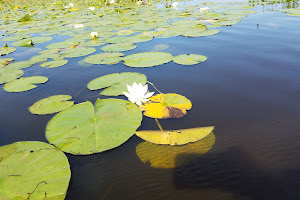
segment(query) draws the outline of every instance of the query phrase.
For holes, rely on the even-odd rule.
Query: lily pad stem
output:
[[[155,118],[155,120],[158,126],[161,131],[164,131],[157,118]]]

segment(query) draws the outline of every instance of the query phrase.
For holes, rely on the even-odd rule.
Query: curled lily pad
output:
[[[68,60],[61,59],[63,60],[57,60],[46,62],[42,64],[41,63],[41,67],[54,68],[62,66],[68,63]]]
[[[36,88],[37,86],[33,84],[40,84],[44,83],[48,81],[48,78],[43,76],[33,76],[31,77],[22,77],[19,79],[17,79],[5,84],[3,88],[5,91],[10,92],[22,92],[30,90]]]
[[[98,54],[92,55],[84,59],[84,60],[86,63],[95,64],[115,64],[119,63],[122,59],[122,55],[123,56],[125,55],[121,53],[102,53]]]
[[[143,163],[150,162],[151,166],[155,168],[174,168],[184,164],[188,162],[195,157],[201,156],[208,152],[211,149],[215,142],[215,137],[212,131],[211,133],[204,138],[199,141],[192,143],[180,146],[160,145],[151,143],[146,141],[139,144],[136,148],[136,153],[139,158]]]
[[[7,83],[16,79],[22,76],[25,73],[21,70],[16,70],[4,69],[0,69],[0,84]]]
[[[186,114],[186,110],[190,110],[192,106],[191,101],[189,100],[185,97],[181,95],[173,93],[169,93],[165,94],[158,94],[151,97],[150,96],[150,101],[146,104],[139,107],[144,111],[143,115],[153,118],[165,119],[168,118],[180,118],[184,116]]]
[[[113,44],[107,45],[101,48],[102,51],[115,52],[128,51],[136,48],[136,45],[132,44],[122,43],[118,44]]]
[[[146,52],[144,53],[140,53],[134,54],[124,57],[124,63],[126,66],[133,67],[151,67],[161,65],[170,62],[173,58],[173,56],[171,54],[163,52]]]
[[[202,127],[186,129],[176,130],[169,130],[159,131],[161,130],[155,131],[150,130],[142,131],[138,131],[137,130],[136,135],[145,140],[152,143],[159,144],[178,145],[182,145],[186,144],[200,140],[205,137],[212,132],[214,128],[213,126],[208,126],[210,127]]]
[[[207,57],[202,55],[191,54],[187,55],[188,54],[182,54],[184,55],[179,55],[173,58],[173,61],[178,64],[185,65],[193,65],[198,64],[207,60]]]
[[[17,21],[20,22],[32,21],[31,15],[30,14],[25,14],[27,15],[23,15],[25,16],[21,18]]]
[[[61,200],[65,199],[71,175],[69,163],[67,158],[64,153],[48,143],[27,141],[25,142],[18,142],[0,147],[0,178],[1,182],[0,193],[0,199],[18,199],[22,200],[29,199],[52,199]]]
[[[62,111],[54,116],[47,125],[46,130],[46,136],[48,141],[63,151],[77,155],[84,155],[102,152],[119,146],[125,142],[135,133],[136,129],[140,126],[142,118],[141,112],[136,105],[124,100],[116,99],[98,99],[95,104],[95,106],[89,101],[75,105],[67,109]]]
[[[17,50],[16,49],[15,47],[0,47],[0,56],[3,56],[11,53]]]
[[[73,98],[72,97],[68,95],[55,95],[47,98],[42,99],[38,101],[31,106],[29,107],[29,111],[33,114],[45,115],[46,114],[51,114],[59,112],[68,108],[74,104],[74,101],[67,101]]]
[[[93,53],[97,50],[94,48],[78,47],[77,48],[73,48],[60,51],[59,53],[64,57],[69,58],[76,57],[80,57],[88,55]]]
[[[110,96],[114,96],[123,95],[123,91],[127,91],[127,85],[131,85],[135,82],[140,83],[142,83],[142,85],[146,84],[147,80],[146,76],[144,74],[136,73],[127,72],[123,73],[117,73],[111,74],[97,78],[88,83],[87,87],[91,90],[96,90],[105,88],[107,88],[100,93],[102,95]]]

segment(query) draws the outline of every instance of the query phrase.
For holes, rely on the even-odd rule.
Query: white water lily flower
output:
[[[74,5],[75,4],[71,3],[70,2],[69,7],[73,7]]]
[[[173,2],[175,3],[171,3],[173,4],[171,5],[173,8],[177,8],[178,2]]]
[[[138,5],[142,4],[143,1],[138,1],[136,2]]]
[[[75,29],[82,28],[85,26],[82,24],[78,24],[74,25],[74,27]]]
[[[98,35],[98,33],[96,32],[91,32],[91,35],[93,39],[97,39]]]
[[[139,106],[148,101],[149,101],[149,98],[155,93],[153,92],[148,92],[148,86],[146,83],[143,87],[142,83],[137,84],[135,81],[132,86],[128,85],[127,86],[128,92],[130,93],[124,92],[123,92],[126,97],[133,103],[137,104]]]
[[[94,11],[96,9],[93,7],[89,7],[89,10]]]
[[[210,9],[207,7],[202,7],[204,8],[200,8],[199,11],[202,12],[206,11],[206,12]]]
[[[116,1],[112,0],[110,2],[110,4],[112,4]]]

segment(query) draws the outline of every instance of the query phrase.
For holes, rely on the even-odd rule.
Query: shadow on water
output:
[[[210,196],[209,199],[224,199],[221,195],[225,195],[219,191],[225,191],[231,193],[234,197],[231,196],[229,199],[233,199],[276,200],[296,200],[300,199],[300,168],[294,168],[279,170],[270,170],[262,168],[256,161],[254,158],[240,148],[233,147],[231,148],[219,153],[209,153],[201,157],[196,158],[191,162],[174,169],[174,184],[176,188],[180,190],[185,189],[197,189],[205,191],[206,190],[213,190],[213,197]],[[180,157],[185,155],[179,155],[177,160],[181,160]]]

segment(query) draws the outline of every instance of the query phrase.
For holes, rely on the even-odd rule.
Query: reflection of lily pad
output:
[[[127,72],[123,73],[117,73],[111,74],[97,78],[88,83],[87,87],[91,90],[96,90],[105,88],[107,88],[100,93],[102,95],[110,96],[114,96],[123,95],[123,91],[127,91],[127,85],[131,85],[135,82],[138,83],[142,83],[142,85],[145,85],[147,80],[146,76],[144,74],[136,73]]]
[[[97,50],[94,48],[78,47],[77,48],[73,48],[60,51],[60,55],[62,55],[64,57],[69,58],[76,57],[80,57],[88,55],[93,53]]]
[[[0,84],[7,83],[16,79],[22,76],[25,73],[21,70],[16,70],[4,69],[0,69]]]
[[[89,101],[75,105],[57,114],[51,119],[46,128],[46,136],[49,142],[55,145],[60,149],[71,154],[82,155],[97,153],[117,147],[125,142],[135,133],[136,129],[140,126],[142,118],[141,112],[136,105],[124,100],[116,99],[98,99],[95,104],[95,106]]]
[[[170,62],[173,58],[173,56],[171,54],[163,52],[146,52],[144,53],[140,53],[134,54],[124,57],[124,63],[126,66],[133,67],[151,67],[161,65]]]
[[[186,113],[186,110],[190,110],[192,106],[191,101],[189,100],[185,97],[181,95],[172,93],[167,93],[169,94],[158,94],[154,96],[150,97],[150,101],[146,104],[139,107],[144,111],[143,115],[153,118],[165,119],[168,118],[179,118],[183,117]]]
[[[128,51],[136,48],[136,45],[132,44],[122,43],[118,44],[113,44],[107,45],[101,48],[102,51],[115,52]]]
[[[119,63],[122,59],[123,58],[121,57],[125,55],[121,53],[102,53],[98,54],[92,55],[84,59],[85,62],[92,64],[115,64]]]
[[[202,127],[186,129],[177,130],[153,131],[147,131],[149,130],[143,131],[138,131],[137,130],[136,135],[145,140],[152,143],[159,144],[180,145],[182,145],[200,140],[205,137],[212,132],[214,128],[213,126],[208,126],[210,127]]]
[[[22,92],[30,90],[36,88],[37,86],[33,84],[40,84],[44,83],[48,81],[48,78],[43,76],[33,76],[31,77],[22,77],[19,79],[17,79],[5,84],[3,88],[5,91],[10,92]]]
[[[41,67],[54,68],[62,66],[68,63],[68,60],[61,59],[63,60],[58,60],[46,62],[42,64],[41,63]]]
[[[188,54],[182,54],[184,55],[179,55],[173,58],[173,61],[178,64],[185,65],[193,65],[203,62],[207,60],[207,57],[202,55],[191,54],[187,55]]]
[[[0,193],[0,199],[14,199],[18,200],[33,199],[52,199],[61,200],[65,199],[66,194],[68,187],[71,174],[69,163],[67,158],[63,153],[53,146],[47,143],[26,141],[27,142],[19,142],[0,147],[0,178],[1,182]]]
[[[16,49],[15,47],[0,47],[0,56],[3,56],[11,53],[17,50]]]
[[[136,147],[136,151],[137,155],[143,163],[150,162],[151,166],[155,168],[174,168],[186,163],[195,157],[204,155],[206,153],[211,149],[215,142],[215,137],[212,132],[201,140],[196,142],[180,146],[160,145],[151,143],[146,141],[141,143]]]
[[[67,101],[73,98],[72,97],[68,95],[54,95],[56,96],[51,96],[47,98],[42,99],[33,104],[29,109],[32,114],[40,114],[38,115],[52,114],[66,109],[67,108],[68,108],[74,104],[74,101]]]

